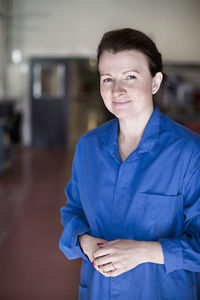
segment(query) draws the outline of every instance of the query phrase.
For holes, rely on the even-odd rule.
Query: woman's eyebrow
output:
[[[112,75],[108,73],[106,74],[102,73],[104,74],[100,74],[100,76],[112,76]]]
[[[128,70],[121,73],[124,74],[131,72],[134,72],[139,74],[139,72],[133,69]],[[104,73],[100,74],[100,76],[113,76],[111,74],[107,73]]]
[[[139,73],[139,72],[133,69],[131,69],[126,71],[125,71],[121,74],[127,74],[125,73],[132,72]]]

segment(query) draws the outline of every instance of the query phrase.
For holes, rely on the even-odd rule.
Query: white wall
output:
[[[4,99],[5,95],[6,85],[6,73],[7,53],[7,30],[6,26],[7,24],[5,16],[6,14],[6,5],[5,1],[0,1],[0,99]]]
[[[6,58],[5,39],[4,32],[4,23],[2,19],[0,19],[0,99],[3,99],[5,95],[5,76]]]
[[[9,48],[9,52],[16,48],[22,50],[23,60],[26,63],[29,57],[39,55],[65,56],[69,55],[76,56],[95,56],[97,46],[103,33],[108,30],[124,27],[129,27],[141,30],[152,37],[162,54],[165,61],[186,62],[193,62],[200,63],[200,0],[85,0],[13,0],[13,16],[10,23]],[[24,121],[23,130],[24,142],[28,144],[30,141],[30,118],[28,110],[28,77],[20,71],[21,65],[16,67],[11,63],[8,68],[8,88],[7,93],[10,97],[15,95],[22,100],[21,108],[24,112]]]
[[[132,27],[142,30],[151,36],[156,41],[161,52],[165,60],[182,61],[200,61],[200,36],[199,32],[200,26],[200,0],[100,0],[33,0],[13,0],[14,8],[16,12],[13,24],[13,34],[12,46],[21,48],[25,56],[40,54],[57,54],[64,55],[69,54],[84,55],[95,55],[95,51],[98,43],[103,33],[110,29],[121,27]]]

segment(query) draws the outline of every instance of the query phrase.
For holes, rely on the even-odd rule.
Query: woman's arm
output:
[[[72,169],[72,177],[67,186],[66,191],[67,202],[67,206],[61,208],[61,220],[64,227],[59,243],[59,246],[61,250],[65,255],[68,259],[73,259],[81,257],[88,260],[88,258],[83,252],[80,247],[78,236],[85,233],[90,232],[90,228],[82,208],[80,196],[79,191],[79,185],[77,173],[78,173],[78,168],[80,163],[79,159],[78,144],[76,150],[74,157]]]
[[[164,261],[167,274],[176,270],[183,269],[189,271],[196,272],[200,272],[200,167],[196,166],[194,171],[189,176],[185,178],[184,186],[183,187],[182,192],[184,199],[184,223],[182,233],[182,235],[176,237],[164,239],[160,240],[164,255]]]
[[[61,250],[65,255],[68,259],[72,259],[81,258],[88,259],[81,250],[78,237],[80,235],[90,231],[90,229],[79,201],[77,196],[74,191],[69,198],[69,191],[73,188],[70,186],[74,183],[70,182],[68,185],[66,195],[67,193],[67,206],[61,208],[61,220],[64,227],[59,243],[59,246]],[[74,200],[74,199],[76,199],[76,204]]]

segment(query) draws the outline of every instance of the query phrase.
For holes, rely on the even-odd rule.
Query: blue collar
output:
[[[158,142],[160,134],[160,112],[159,108],[157,104],[155,104],[153,113],[152,114],[146,126],[141,140],[138,146],[129,156],[125,161],[128,161],[138,159],[141,153],[144,153],[152,151],[156,146]],[[110,152],[117,162],[121,164],[121,158],[118,149],[118,135],[119,121],[116,117],[111,123],[111,124],[106,131],[100,132],[100,137],[105,145],[106,149]]]

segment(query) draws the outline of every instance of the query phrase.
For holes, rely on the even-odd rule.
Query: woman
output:
[[[200,141],[199,136],[173,121],[159,111],[158,105],[153,100],[160,90],[163,80],[161,56],[152,40],[141,32],[129,28],[109,32],[104,35],[98,48],[98,64],[100,75],[100,92],[106,107],[116,118],[85,134],[77,145],[73,163],[72,178],[66,188],[67,206],[61,209],[64,230],[60,240],[60,248],[69,259],[83,258],[79,295],[79,299],[105,300],[109,299],[122,300],[126,299],[147,300],[181,299],[185,300],[200,299],[199,282],[200,262],[200,241],[199,237],[200,227]]]

